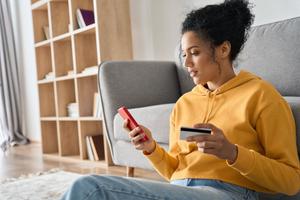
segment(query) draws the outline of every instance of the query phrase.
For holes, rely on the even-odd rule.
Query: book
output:
[[[97,118],[102,118],[102,106],[101,102],[100,95],[99,93],[94,93],[93,108],[93,116]]]
[[[90,142],[92,147],[93,155],[94,153],[94,158],[96,161],[103,160],[104,160],[104,145],[103,136],[101,135],[96,135],[94,136],[90,136],[89,139],[90,137]]]
[[[43,30],[46,40],[50,39],[49,26],[43,26]]]
[[[90,140],[91,141],[89,137],[92,137],[90,136],[86,136],[85,139],[86,139],[87,153],[88,159],[94,161],[95,160],[94,155],[91,144]]]
[[[77,8],[76,13],[77,22],[80,28],[82,28],[91,24],[94,24],[95,23],[94,16],[94,12],[92,10],[88,10],[79,8]]]
[[[83,70],[80,72],[83,74],[97,74],[99,69],[99,67],[97,66],[90,66],[92,67],[87,67]]]
[[[67,105],[68,116],[71,117],[79,117],[79,114],[78,103],[74,102],[72,102]]]
[[[54,72],[50,72],[46,74],[44,78],[46,79],[44,80],[50,80],[54,79]]]
[[[99,97],[98,93],[94,93],[93,109],[93,116],[96,117],[97,117],[98,111]]]

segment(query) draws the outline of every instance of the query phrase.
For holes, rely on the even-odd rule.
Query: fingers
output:
[[[129,137],[131,141],[132,144],[136,146],[145,142],[144,140],[143,142],[143,140],[145,136],[145,134],[140,127],[138,127],[129,132]]]
[[[222,130],[217,127],[214,125],[210,123],[197,123],[199,124],[195,124],[194,127],[195,128],[207,128],[211,129],[211,134],[214,135],[222,135]]]
[[[192,127],[197,128],[208,128],[212,130],[213,131],[218,131],[219,129],[214,125],[210,123],[199,123],[197,124],[196,124]]]
[[[131,142],[135,145],[140,143],[141,141],[142,140],[143,140],[145,135],[143,134],[145,133],[139,133],[139,132],[134,136],[130,136]]]
[[[205,142],[201,142],[197,143],[198,150],[199,148],[206,149],[211,149],[216,148],[216,144],[218,143],[206,141]]]
[[[130,131],[128,127],[128,119],[125,119],[123,122],[123,128],[127,130],[129,132]]]
[[[214,136],[210,135],[196,135],[194,136],[190,136],[186,138],[186,141],[191,142],[197,142],[210,141],[214,141],[216,140]]]
[[[141,128],[140,127],[136,127],[136,128],[129,132],[128,134],[130,138],[132,138],[139,134],[141,132]]]

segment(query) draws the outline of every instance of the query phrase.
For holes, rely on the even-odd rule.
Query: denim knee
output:
[[[90,175],[86,176],[83,176],[79,178],[72,184],[72,188],[76,188],[80,189],[95,185],[96,185],[95,180],[93,180],[94,178]]]
[[[87,198],[91,192],[97,190],[97,186],[96,182],[92,176],[82,176],[76,180],[66,192],[63,196],[61,200],[65,200],[80,199],[80,200],[87,199]]]

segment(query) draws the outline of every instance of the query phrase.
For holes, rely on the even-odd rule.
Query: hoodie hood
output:
[[[225,83],[215,90],[213,91],[211,91],[205,87],[206,86],[200,84],[196,86],[192,89],[192,92],[195,93],[202,95],[208,95],[209,93],[220,94],[225,93],[225,92],[237,87],[250,81],[256,79],[261,79],[261,78],[249,72],[242,70],[236,76]]]

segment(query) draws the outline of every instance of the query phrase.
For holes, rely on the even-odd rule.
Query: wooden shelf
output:
[[[50,48],[50,44],[51,40],[49,39],[47,40],[46,40],[36,43],[35,46],[36,47],[49,46]]]
[[[79,117],[58,117],[58,120],[61,121],[78,121],[79,119]]]
[[[86,68],[92,66],[98,65],[97,62],[96,40],[96,36],[95,32],[88,33],[84,32],[80,32],[82,33],[77,34],[74,36],[75,42],[75,47],[76,67],[76,71],[79,72],[83,71]]]
[[[73,32],[73,34],[91,34],[95,33],[95,32],[96,25],[94,24],[90,24],[92,25],[89,25],[83,28],[78,29]]]
[[[115,1],[107,0],[31,0],[31,6],[33,19],[34,37],[34,45],[36,54],[37,82],[39,95],[40,117],[41,133],[43,152],[45,156],[57,159],[65,159],[74,161],[79,159],[88,160],[87,151],[86,136],[101,135],[101,140],[105,141],[103,134],[102,119],[98,117],[94,117],[94,99],[95,93],[99,93],[97,80],[98,70],[88,72],[86,68],[99,65],[102,61],[111,60],[128,60],[132,59],[132,52],[129,4],[129,0]],[[95,23],[89,25],[82,28],[78,27],[76,12],[78,8],[94,11]],[[110,153],[105,142],[102,147],[105,157],[101,163],[104,163],[110,160]],[[45,26],[49,31],[45,32]],[[69,104],[73,105],[68,108]]]
[[[78,123],[75,121],[59,121],[60,141],[59,146],[60,144],[60,155],[63,156],[78,155],[79,157],[79,148],[78,129]]]
[[[67,38],[62,39],[64,40],[58,40],[53,43],[54,50],[54,54],[55,66],[56,77],[65,76],[68,74],[68,71],[73,71],[72,49],[71,44],[71,38],[69,37]]]
[[[68,110],[68,104],[77,102],[76,101],[75,96],[75,89],[74,80],[64,80],[66,81],[61,81],[57,82],[56,87],[57,85],[57,92],[58,110],[58,116],[61,117],[65,117],[69,116],[68,113],[67,108]]]
[[[43,153],[58,153],[58,138],[57,129],[57,125],[55,121],[41,121],[41,129],[43,134],[42,135],[42,143]]]
[[[56,116],[55,101],[54,88],[54,84],[52,83],[48,83],[46,84],[42,84],[38,85],[39,92],[40,106],[40,116],[43,117],[49,117]]]
[[[47,8],[47,6],[48,0],[32,0],[32,4],[33,3],[31,7],[32,7],[32,10],[46,10]]]
[[[80,145],[80,154],[82,159],[86,159],[88,158],[87,151],[86,141],[85,137],[87,136],[102,135],[103,135],[102,128],[102,124],[97,121],[82,121],[81,120],[80,125],[81,128],[79,137],[81,142]],[[104,149],[103,150],[104,152]]]
[[[93,104],[94,94],[98,92],[97,81],[97,77],[95,76],[90,76],[86,77],[77,79],[78,90],[78,94],[79,100],[78,98],[79,106],[79,110],[80,116],[93,116]]]
[[[33,21],[34,31],[34,39],[35,43],[41,42],[42,41],[47,40],[43,28],[45,27],[49,27],[48,10],[48,5],[47,3],[43,3],[42,5],[38,7],[39,9],[35,8],[37,9],[32,10]]]
[[[59,36],[69,32],[69,27],[71,27],[70,21],[69,18],[69,10],[68,1],[51,1],[50,4],[51,15],[52,29],[52,33],[53,37]]]
[[[56,121],[57,120],[56,116],[51,116],[53,117],[50,116],[48,117],[41,117],[40,120],[43,121]]]
[[[95,18],[96,17],[98,16],[96,15],[95,14],[96,14],[94,8],[94,1],[92,0],[73,0],[72,3],[71,9],[72,11],[72,15],[71,17],[74,23],[73,24],[73,30],[75,30],[79,29],[78,22],[77,24],[76,9],[79,8],[89,10],[93,10],[94,12]],[[100,4],[101,3],[97,0],[96,0],[98,4]],[[107,0],[105,1],[109,2]],[[104,9],[103,7],[102,10]]]
[[[98,75],[98,72],[94,73],[80,73],[75,76],[78,78],[83,78],[87,77],[96,76]]]
[[[39,79],[38,84],[42,84],[53,83],[55,79],[42,79],[44,80],[40,80]]]
[[[41,46],[36,48],[36,54],[37,72],[38,80],[43,80],[48,73],[53,71],[52,67],[51,54],[51,47],[47,45],[48,46]]]
[[[54,42],[60,40],[69,40],[69,36],[70,38],[72,34],[69,32],[67,33],[65,33],[61,35],[59,35],[55,37],[54,37],[52,41]]]

